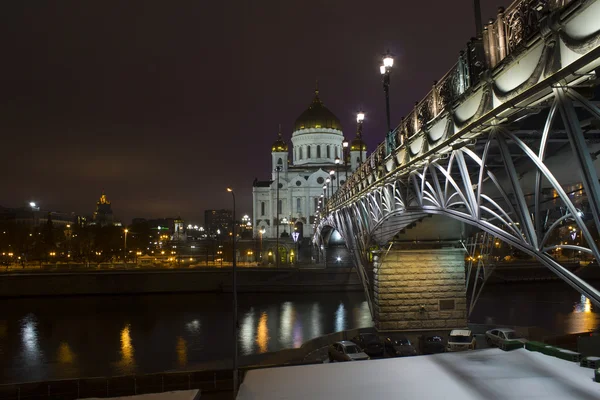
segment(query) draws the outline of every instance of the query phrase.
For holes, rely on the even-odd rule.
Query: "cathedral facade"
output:
[[[253,208],[254,236],[265,238],[287,237],[296,232],[299,238],[310,238],[313,234],[313,226],[321,195],[329,196],[341,186],[362,160],[366,160],[366,147],[359,133],[349,145],[345,140],[340,121],[323,103],[319,97],[319,91],[315,89],[315,96],[309,107],[295,121],[291,139],[292,145],[291,152],[280,130],[277,139],[271,147],[272,166],[270,179],[263,181],[255,180],[253,184]]]

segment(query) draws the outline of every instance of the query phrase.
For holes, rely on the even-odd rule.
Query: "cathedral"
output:
[[[253,216],[255,236],[265,238],[287,237],[297,232],[297,239],[312,237],[315,217],[321,196],[327,191],[329,196],[340,186],[344,184],[346,179],[358,166],[362,160],[366,160],[366,147],[359,132],[350,144],[345,140],[340,121],[322,102],[316,88],[313,100],[307,109],[296,119],[291,139],[292,145],[291,154],[287,143],[284,139],[280,128],[277,140],[273,144],[271,148],[272,167],[270,180],[264,181],[255,180],[253,184]],[[328,177],[332,182],[327,183]]]

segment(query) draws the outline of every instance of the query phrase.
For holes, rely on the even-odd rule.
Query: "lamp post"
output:
[[[232,249],[233,253],[232,274],[233,298],[233,334],[234,338],[233,373],[233,399],[235,400],[237,394],[238,382],[238,349],[237,343],[238,339],[237,318],[237,285],[236,274],[237,270],[236,259],[236,248],[235,215],[236,209],[235,198],[235,194],[232,188],[227,188],[227,191],[232,194],[233,204],[233,212],[232,216],[233,222],[233,242]]]
[[[260,236],[260,251],[259,260],[262,265],[262,256],[263,248],[262,243],[263,239],[263,235],[266,231],[265,229],[261,229],[259,230]]]
[[[395,148],[395,139],[393,136],[391,129],[390,117],[389,96],[389,90],[391,70],[394,60],[388,49],[388,52],[383,56],[382,63],[380,67],[380,72],[382,76],[383,87],[385,95],[386,105],[387,136],[387,140],[388,154]]]
[[[340,186],[339,179],[339,166],[341,162],[341,159],[338,157],[335,158],[336,170],[336,177],[338,181],[337,182],[337,187],[339,191],[339,184]]]
[[[277,166],[275,170],[276,170],[277,174],[276,200],[276,250],[275,254],[276,258],[276,268],[280,267],[279,266],[279,217],[280,213],[279,204],[279,175],[281,170],[281,166]]]
[[[349,144],[350,143],[346,140],[344,140],[342,144],[343,144],[343,151],[344,165],[345,175],[345,179],[346,183],[348,179],[347,174],[347,162],[348,160],[347,151]]]
[[[330,176],[332,183],[331,181],[332,191],[332,196],[334,192],[333,187],[334,185],[333,180],[336,179],[337,183],[337,189],[339,189],[339,180],[337,179],[336,172],[335,170],[330,170]],[[337,166],[336,167],[337,169]]]
[[[127,240],[128,228],[124,229],[124,261],[126,267],[126,263],[127,247]]]
[[[364,112],[360,111],[359,111],[356,118],[357,122],[357,136],[360,140],[360,163],[362,164],[363,160],[362,135],[363,124],[365,117],[365,116]]]

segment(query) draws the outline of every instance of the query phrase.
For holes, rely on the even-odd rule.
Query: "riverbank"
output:
[[[98,270],[82,272],[75,271],[61,272],[9,273],[0,274],[0,297],[66,296],[71,295],[102,295],[213,292],[231,292],[232,268],[191,269],[164,269]],[[238,268],[238,291],[252,293],[295,292],[353,292],[362,291],[362,286],[354,269],[346,268],[248,268]]]

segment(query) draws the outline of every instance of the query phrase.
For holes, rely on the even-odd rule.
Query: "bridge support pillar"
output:
[[[374,287],[373,300],[375,319],[375,326],[378,331],[442,330],[465,327],[467,322],[465,278],[465,254],[462,249],[446,248],[430,249],[420,249],[380,251],[374,258]]]

